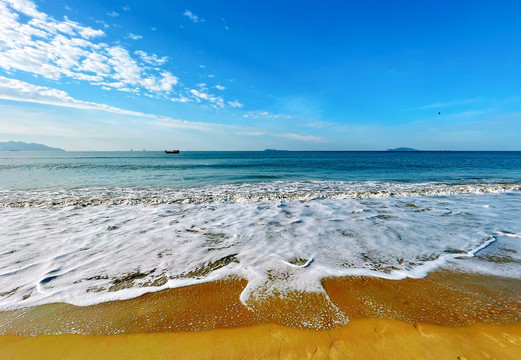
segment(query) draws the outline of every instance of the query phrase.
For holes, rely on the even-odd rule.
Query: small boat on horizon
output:
[[[179,150],[165,150],[165,153],[168,154],[177,154],[181,151]]]

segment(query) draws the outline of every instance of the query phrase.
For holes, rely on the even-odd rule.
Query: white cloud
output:
[[[199,91],[195,89],[191,89],[190,91],[193,96],[195,97],[196,101],[200,102],[201,99],[205,100],[213,104],[217,108],[223,108],[224,106],[224,100],[222,97],[216,96],[212,94],[206,93],[202,91]]]
[[[236,132],[234,133],[239,135],[256,136],[261,136],[265,135],[265,132],[255,131],[250,132],[246,131],[239,131],[241,132]]]
[[[141,80],[141,75],[142,69],[140,68],[135,60],[131,58],[127,50],[123,48],[119,47],[113,47],[106,50],[110,56],[108,62],[112,67],[116,74],[111,77],[115,79],[128,84],[133,85],[139,84]]]
[[[100,24],[105,28],[106,28],[106,29],[110,27],[107,23],[101,20],[96,20],[95,23]]]
[[[218,129],[223,129],[227,126],[220,124],[211,123],[193,122],[184,120],[174,119],[166,117],[160,117],[154,124],[164,128],[189,129],[203,131],[214,131]]]
[[[309,135],[305,135],[290,133],[283,133],[281,134],[275,134],[275,136],[288,139],[306,142],[315,143],[324,142],[325,140],[321,137],[313,136]]]
[[[159,81],[160,86],[162,91],[171,91],[173,85],[177,85],[178,83],[178,79],[177,77],[172,75],[170,72],[165,71],[161,73],[162,78]]]
[[[181,97],[175,98],[173,98],[169,99],[173,102],[178,102],[182,103],[189,102],[190,100],[189,98],[182,96]]]
[[[222,91],[226,89],[227,88],[221,85],[216,85],[213,87],[217,88],[217,89]]]
[[[28,16],[44,20],[47,18],[46,14],[39,12],[36,7],[35,4],[29,1],[25,0],[8,0],[5,2],[9,3],[12,8]]]
[[[144,62],[151,65],[162,65],[166,63],[168,59],[168,57],[167,56],[159,57],[158,55],[154,54],[150,54],[144,51],[139,50],[134,52],[134,54],[138,55],[141,59]]]
[[[190,92],[195,96],[202,99],[208,100],[209,96],[208,94],[204,93],[201,92],[195,89],[191,89]]]
[[[263,112],[250,112],[243,115],[244,118],[261,119],[291,119],[292,117],[291,115],[283,114],[273,114],[269,112],[265,111],[261,111]]]
[[[162,129],[186,129],[207,132],[213,134],[217,132],[248,136],[260,136],[267,135],[266,131],[260,131],[254,128],[214,123],[190,121],[164,116],[133,111],[115,107],[104,104],[75,99],[64,91],[43,86],[39,86],[18,80],[0,76],[0,100],[4,100],[39,104],[85,110],[92,110],[134,117],[138,119],[146,120],[145,126]],[[35,124],[31,122],[25,123],[18,121],[14,123],[4,121],[5,125],[0,123],[3,133],[26,135],[54,135],[70,137],[85,136],[85,132],[64,128],[61,124],[54,128],[52,122],[46,121],[44,126],[41,122]],[[269,135],[307,142],[321,142],[322,138],[296,134],[268,134]],[[172,98],[171,101],[178,102],[186,102],[191,100],[182,96],[178,98]]]
[[[127,5],[126,5],[122,7],[122,10],[125,11],[131,11],[131,7]]]
[[[109,59],[105,56],[98,53],[89,53],[84,60],[82,60],[78,69],[79,70],[87,72],[90,72],[104,76],[108,75],[111,71],[111,67],[107,63]]]
[[[334,124],[329,122],[324,121],[320,121],[314,120],[315,121],[310,121],[306,123],[301,124],[302,127],[312,128],[319,129],[327,127],[331,127],[335,125]]]
[[[189,10],[185,10],[185,11],[183,14],[183,15],[188,17],[189,19],[195,23],[201,22],[205,22],[205,19],[199,17],[193,13]]]
[[[111,12],[107,13],[108,16],[113,17],[118,17],[119,15],[120,14],[114,11]]]
[[[132,33],[128,33],[127,38],[128,38],[132,40],[138,40],[143,38],[143,36],[134,34]]]
[[[167,60],[154,55],[149,55],[144,52],[138,54],[143,62],[139,64],[130,55],[126,49],[118,46],[111,47],[106,44],[91,40],[105,35],[103,31],[83,26],[66,18],[62,21],[58,21],[38,11],[33,3],[21,0],[8,2],[0,0],[0,67],[8,71],[23,71],[54,80],[65,78],[88,82],[105,88],[110,87],[123,91],[139,92],[142,90],[159,95],[169,92],[179,79],[167,71],[153,67],[164,64]],[[20,13],[32,17],[25,22],[20,20]],[[139,35],[129,34],[134,39],[138,39]]]
[[[221,18],[221,19],[224,24],[224,28],[227,30],[229,30],[229,28],[225,19],[223,18]]]
[[[225,102],[223,98],[207,92],[209,89],[205,88],[206,84],[202,83],[198,85],[200,89],[199,90],[195,89],[191,89],[189,90],[192,97],[195,101],[200,102],[204,100],[212,103],[215,108],[222,108],[225,106]],[[227,104],[234,108],[238,108],[244,105],[237,101],[228,101]]]
[[[230,105],[232,107],[236,108],[240,108],[244,105],[243,104],[237,101],[228,101],[228,105]]]
[[[23,72],[52,80],[85,82],[95,86],[100,86],[103,90],[112,89],[168,99],[174,87],[180,83],[177,76],[161,67],[167,63],[167,56],[162,57],[140,50],[131,53],[121,45],[110,45],[101,41],[105,35],[103,30],[91,28],[65,18],[61,22],[39,11],[34,3],[28,0],[0,0],[0,68],[10,73]],[[188,98],[199,102],[207,101],[217,108],[223,108],[226,103],[223,98],[209,93],[207,89],[199,89],[195,95],[188,87],[181,91],[177,90],[178,98]],[[140,35],[130,33],[128,37],[135,40],[140,39]],[[230,102],[230,106],[238,105],[238,102]],[[100,25],[107,26],[102,21]]]

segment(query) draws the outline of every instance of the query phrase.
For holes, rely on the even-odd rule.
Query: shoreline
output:
[[[396,359],[433,358],[475,359],[480,358],[516,359],[521,357],[521,280],[446,271],[437,271],[421,279],[390,280],[368,277],[327,278],[322,281],[325,293],[297,293],[275,294],[271,298],[255,299],[245,305],[238,298],[248,283],[243,279],[235,278],[149,293],[137,298],[82,307],[61,303],[0,312],[0,355],[13,359],[37,358],[44,359],[66,358],[73,359],[93,358],[106,359],[218,358],[239,359],[263,358],[364,359],[379,359],[392,357]]]
[[[383,319],[455,327],[469,326],[475,324],[487,324],[504,325],[521,324],[521,280],[517,279],[440,270],[430,273],[426,278],[394,280],[364,276],[326,278],[321,281],[325,292],[272,292],[270,296],[249,298],[246,304],[242,303],[240,297],[248,283],[245,279],[234,277],[199,284],[147,293],[135,298],[105,302],[88,306],[78,306],[65,303],[54,303],[0,312],[0,334],[29,336],[68,333],[99,335],[165,332],[184,332],[255,326],[270,323],[302,329],[325,330],[341,327],[356,319]]]

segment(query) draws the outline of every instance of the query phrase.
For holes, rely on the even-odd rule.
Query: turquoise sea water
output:
[[[412,182],[463,182],[500,181],[514,183],[521,181],[521,152],[284,152],[182,152],[173,156],[162,152],[0,152],[0,188],[17,189],[90,187],[91,186],[126,187],[158,186],[172,188],[186,188],[208,185],[284,180],[318,180]]]
[[[248,286],[240,297],[246,305],[248,297],[294,290],[321,291],[320,279],[326,276],[368,275],[396,279],[424,276],[439,268],[521,278],[521,152],[182,152],[176,156],[159,152],[0,152],[0,290],[0,310],[60,301],[83,305],[138,296],[143,293],[236,275],[248,279]],[[129,274],[140,274],[128,287],[113,289]]]

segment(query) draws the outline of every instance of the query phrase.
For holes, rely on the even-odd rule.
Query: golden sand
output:
[[[397,281],[366,277],[324,279],[323,285],[327,293],[285,293],[266,298],[250,299],[246,306],[238,299],[247,282],[241,279],[232,279],[152,293],[134,299],[103,303],[95,306],[79,307],[68,304],[53,304],[0,313],[0,331],[7,335],[0,336],[0,359],[105,358],[109,359],[216,358],[221,359],[296,358],[416,359],[420,358],[459,359],[521,359],[521,280],[436,271],[424,279],[408,279]],[[351,321],[345,326],[347,316]]]
[[[52,335],[32,337],[0,336],[0,353],[3,359],[192,359],[414,359],[519,359],[521,355],[521,325],[474,325],[467,328],[444,327],[435,325],[418,325],[390,320],[353,320],[349,325],[337,329],[318,331],[297,329],[273,324],[259,325],[245,328],[219,329],[201,332],[165,333],[97,336],[77,335]]]

